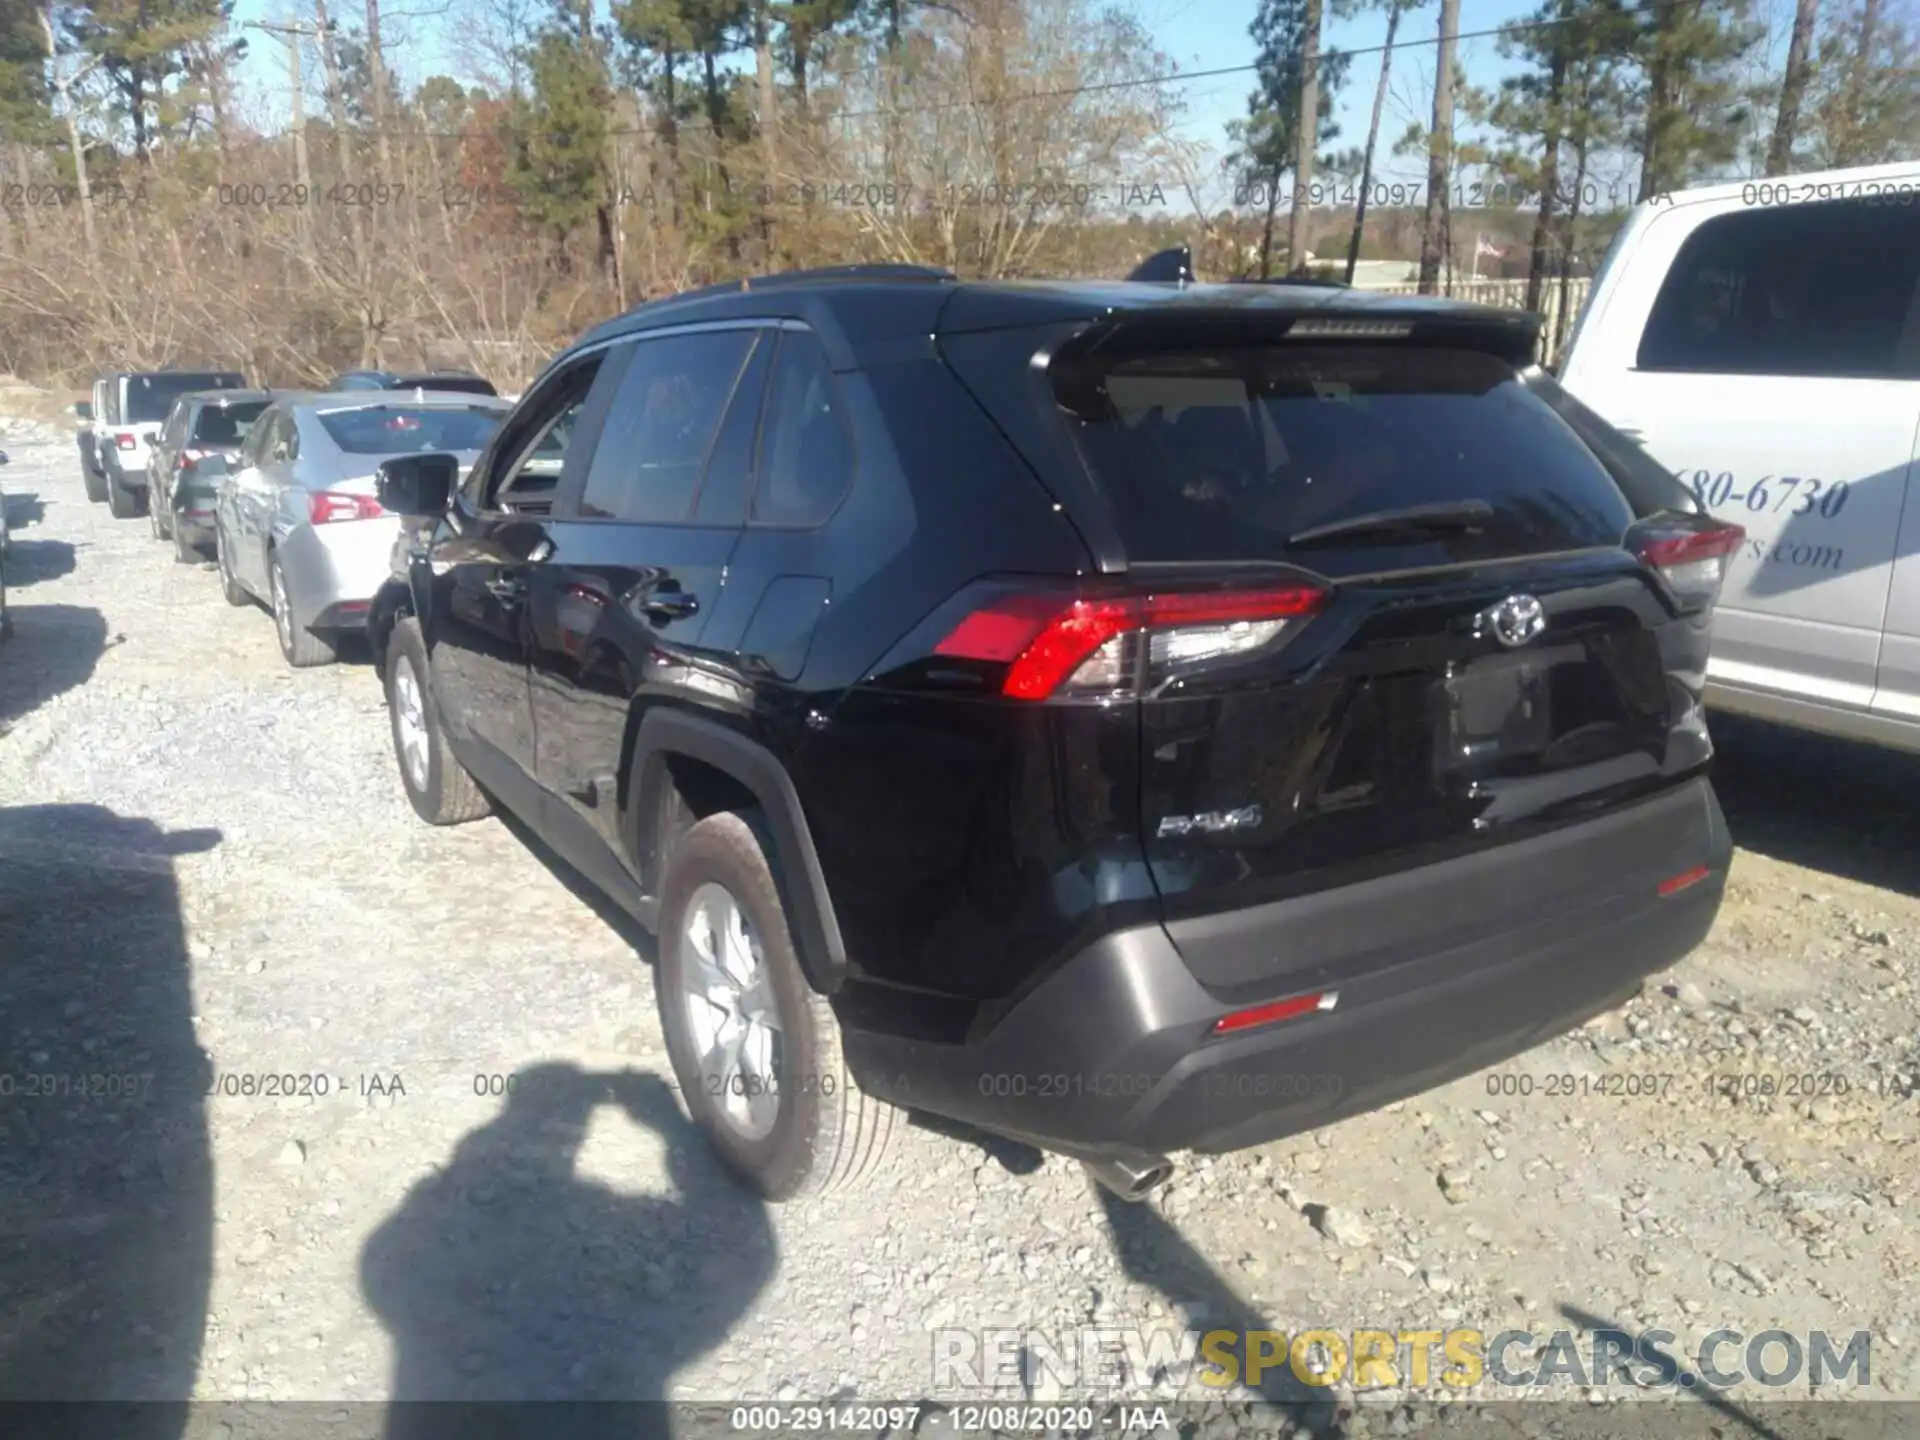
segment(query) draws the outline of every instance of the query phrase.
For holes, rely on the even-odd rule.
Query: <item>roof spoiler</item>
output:
[[[1191,245],[1182,244],[1155,253],[1139,264],[1126,278],[1131,282],[1166,283],[1184,286],[1198,282],[1193,267]],[[1346,281],[1301,275],[1254,278],[1234,280],[1228,283],[1301,285],[1319,288],[1351,289]]]

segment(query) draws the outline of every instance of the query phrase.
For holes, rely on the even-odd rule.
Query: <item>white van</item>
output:
[[[1707,695],[1709,707],[1920,751],[1920,375],[1920,162],[1712,186],[1656,198],[1635,207],[1596,279],[1558,377],[1571,393],[1642,444],[1718,517],[1744,527],[1748,536],[1728,574],[1717,609]]]

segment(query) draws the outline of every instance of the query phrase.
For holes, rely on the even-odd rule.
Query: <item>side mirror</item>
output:
[[[85,400],[74,403],[73,410],[77,418],[84,423],[91,423],[94,418],[93,406],[90,401]]]
[[[376,493],[381,506],[390,513],[413,518],[437,518],[446,512],[458,478],[459,462],[453,454],[429,453],[394,457],[383,462],[376,470]]]

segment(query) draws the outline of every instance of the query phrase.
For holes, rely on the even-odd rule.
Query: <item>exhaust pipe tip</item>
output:
[[[1137,1160],[1107,1159],[1083,1162],[1096,1182],[1119,1198],[1130,1203],[1141,1202],[1172,1177],[1173,1163],[1165,1157],[1143,1157]]]

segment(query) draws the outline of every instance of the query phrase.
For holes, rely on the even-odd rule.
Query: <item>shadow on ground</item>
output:
[[[725,1341],[775,1272],[778,1251],[766,1205],[724,1173],[664,1080],[638,1073],[598,1074],[550,1063],[520,1072],[494,1121],[466,1136],[447,1166],[417,1186],[367,1243],[360,1262],[363,1293],[391,1335],[396,1360],[385,1434],[392,1440],[447,1436],[448,1414],[420,1401],[523,1402],[541,1410],[464,1411],[484,1434],[504,1433],[519,1420],[540,1436],[665,1436],[673,1432],[664,1406],[611,1406],[608,1402],[664,1399],[673,1372]],[[655,1134],[666,1150],[670,1188],[662,1194],[625,1194],[574,1173],[589,1121],[604,1106]]]
[[[16,533],[10,543],[5,560],[6,580],[10,590],[21,591],[34,584],[64,577],[76,568],[76,550],[72,544],[63,540],[24,538]]]
[[[4,495],[5,516],[8,528],[16,532],[43,521],[45,517],[45,505],[36,492],[9,492]]]
[[[221,834],[212,830],[167,833],[151,822],[85,804],[0,808],[0,1131],[0,1400],[183,1400],[191,1395],[199,1363],[210,1278],[213,1188],[204,1096],[212,1073],[194,1034],[188,959],[172,856],[213,849]],[[136,1440],[169,1440],[180,1435],[185,1413],[173,1407],[141,1406],[118,1413],[115,1430]]]
[[[1716,713],[1710,719],[1716,751],[1713,779],[1736,844],[1755,853],[1913,896],[1920,895],[1920,871],[1911,862],[1913,798],[1920,793],[1920,756]]]
[[[12,639],[0,646],[0,736],[12,725],[57,695],[86,683],[109,642],[104,616],[88,606],[16,604],[10,591],[8,607],[15,627]]]
[[[1184,1312],[1192,1325],[1203,1333],[1218,1330],[1232,1331],[1241,1339],[1230,1348],[1243,1379],[1247,1359],[1245,1337],[1249,1331],[1285,1331],[1249,1304],[1150,1202],[1130,1203],[1094,1185],[1121,1265],[1130,1280],[1153,1287],[1176,1313]],[[1338,1408],[1324,1390],[1302,1383],[1284,1361],[1265,1368],[1251,1388],[1268,1404],[1281,1407],[1291,1429],[1276,1422],[1266,1427],[1273,1433],[1332,1440],[1344,1433]]]

